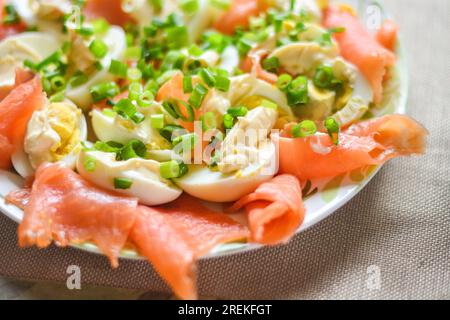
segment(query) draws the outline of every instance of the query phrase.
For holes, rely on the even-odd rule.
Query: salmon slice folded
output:
[[[18,71],[16,77],[16,86],[0,103],[0,150],[2,151],[0,155],[0,169],[8,169],[11,165],[11,156],[16,151],[18,146],[23,143],[24,138],[28,122],[34,111],[45,105],[46,97],[43,92],[41,82],[38,76],[29,81],[29,76],[25,73]]]
[[[387,49],[391,51],[394,51],[398,36],[399,27],[398,26],[394,21],[390,20],[386,20],[378,31],[376,35],[376,37],[377,41]]]
[[[122,9],[122,0],[88,0],[84,8],[83,9],[83,13],[90,19],[103,18],[107,20],[111,24],[123,26],[128,23],[133,22],[132,17]]]
[[[91,241],[95,243],[99,248],[110,260],[113,267],[117,267],[119,254],[126,243],[130,232],[135,222],[137,210],[137,199],[121,197],[100,189],[83,179],[70,169],[58,164],[45,164],[38,169],[28,200],[23,199],[27,196],[26,192],[11,193],[8,199],[13,202],[25,203],[24,218],[18,229],[19,243],[22,247],[35,245],[41,248],[49,246],[53,241],[60,246]]]
[[[335,146],[329,136],[324,134],[303,138],[293,139],[286,135],[279,138],[280,154],[280,171],[297,176],[302,182],[311,179],[331,177],[370,165],[378,165],[396,157],[425,153],[427,131],[424,127],[410,117],[402,115],[388,115],[383,117],[362,122],[351,126],[339,135],[339,145]]]
[[[366,29],[356,16],[347,11],[331,5],[325,12],[323,24],[328,28],[344,27],[346,31],[339,33],[335,33],[334,37],[338,43],[340,48],[341,54],[345,59],[357,66],[370,84],[374,94],[374,103],[381,103],[383,91],[383,80],[387,72],[387,68],[394,65],[396,60],[394,53],[383,47]]]
[[[266,245],[274,245],[286,242],[293,236],[295,232],[302,223],[305,215],[305,209],[303,205],[301,184],[295,176],[285,174],[276,177],[270,181],[259,186],[256,191],[244,197],[233,205],[230,211],[236,211],[244,207],[247,213],[251,236],[250,241]]]
[[[158,272],[167,282],[178,296],[184,299],[196,299],[195,272],[195,261],[219,244],[235,241],[244,240],[248,237],[248,229],[224,214],[215,212],[205,207],[200,201],[188,196],[183,196],[168,206],[153,208],[140,206],[137,220],[130,237],[130,241],[134,243],[141,254],[147,258]]]

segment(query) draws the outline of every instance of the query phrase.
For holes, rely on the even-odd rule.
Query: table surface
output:
[[[291,244],[280,250],[287,261],[297,261],[297,265],[285,266],[281,263],[272,266],[271,275],[277,273],[280,278],[263,292],[266,287],[260,284],[261,277],[268,277],[261,265],[277,259],[275,248],[250,254],[251,258],[241,257],[228,259],[226,266],[240,268],[233,285],[222,285],[217,278],[206,277],[202,282],[206,292],[216,292],[216,297],[309,298],[437,298],[450,299],[450,244],[449,231],[450,201],[444,199],[445,192],[437,195],[419,191],[404,196],[404,206],[398,205],[398,201],[376,186],[396,183],[395,174],[412,175],[415,170],[428,170],[421,176],[436,175],[436,180],[427,181],[427,185],[441,191],[449,186],[450,170],[435,167],[431,158],[427,156],[423,161],[428,163],[431,168],[417,160],[406,160],[410,168],[406,169],[397,162],[383,169],[372,184],[354,200],[354,205],[361,207],[371,193],[376,193],[382,203],[377,202],[367,204],[376,206],[378,211],[367,214],[349,205],[323,223],[295,239]],[[450,30],[450,6],[448,0],[385,0],[386,5],[402,28],[404,45],[408,53],[411,70],[411,93],[409,101],[411,114],[432,129],[431,136],[444,131],[444,137],[432,139],[431,157],[441,157],[443,162],[449,159],[450,137],[446,136],[450,131],[435,123],[450,118],[450,112],[438,105],[449,101],[450,47],[446,35]],[[145,290],[118,289],[83,285],[81,290],[68,290],[66,284],[43,281],[29,281],[0,277],[0,299],[174,299],[170,293],[157,293]],[[386,291],[378,293],[366,293],[357,279],[366,279],[365,272],[373,260],[391,273],[386,277]],[[309,246],[316,254],[305,253],[303,258],[294,257],[296,246]],[[325,233],[333,229],[332,225],[340,226],[341,235],[331,237]],[[250,263],[252,258],[255,265],[253,274],[246,274],[245,265]],[[414,218],[418,223],[421,216],[430,216],[430,220],[415,227]],[[442,116],[433,114],[425,109],[433,106]],[[238,287],[243,291],[235,295],[229,294]],[[402,241],[396,241],[396,232],[404,237]],[[290,272],[293,268],[299,274],[297,278]],[[246,281],[248,289],[241,286],[242,281]],[[380,215],[379,219],[372,222],[373,216]],[[414,247],[421,249],[419,253],[414,253]],[[417,203],[415,198],[420,198],[423,193],[423,199]],[[334,242],[340,242],[342,246],[335,246]],[[218,266],[213,261],[212,268]],[[396,259],[403,259],[400,264]],[[386,216],[386,212],[393,216]]]

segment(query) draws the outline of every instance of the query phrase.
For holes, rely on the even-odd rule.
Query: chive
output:
[[[138,140],[133,140],[128,143],[118,152],[117,156],[117,160],[120,161],[125,161],[130,159],[139,158],[145,158],[147,154],[147,149],[144,143]]]
[[[228,10],[231,4],[231,0],[210,0],[210,4],[217,8],[223,10]]]
[[[94,29],[91,27],[87,26],[83,26],[78,29],[75,31],[79,34],[86,37],[92,36],[94,33]]]
[[[197,84],[194,88],[192,93],[190,97],[189,98],[189,104],[193,106],[194,108],[198,109],[201,105],[202,104],[204,99],[208,92],[208,89],[202,85],[201,84]]]
[[[339,137],[340,127],[336,120],[334,118],[330,117],[324,121],[324,125],[327,130],[328,133],[334,144],[337,145],[339,144]]]
[[[171,116],[175,119],[178,119],[179,117],[178,113],[176,111],[173,103],[169,101],[164,101],[162,105],[163,109]]]
[[[276,72],[280,66],[280,63],[278,58],[276,57],[270,57],[272,58],[268,58],[263,61],[262,65],[265,70],[272,72]]]
[[[186,93],[191,93],[193,90],[192,77],[190,76],[185,76],[183,79],[183,92]]]
[[[223,122],[225,129],[231,129],[234,125],[234,118],[233,116],[229,114],[225,114],[223,117]]]
[[[58,63],[61,61],[62,55],[61,51],[58,50],[43,60],[35,66],[35,69],[39,71],[43,69],[45,67],[49,65],[54,63]]]
[[[278,105],[275,103],[266,99],[263,99],[261,103],[261,106],[265,108],[272,109],[277,111],[278,109]]]
[[[137,82],[134,82],[130,84],[128,89],[129,93],[128,94],[128,98],[131,100],[136,101],[142,93],[143,89],[141,84]]]
[[[107,108],[106,108],[102,110],[102,114],[109,117],[114,117],[118,114],[116,112],[111,109]]]
[[[131,81],[140,81],[142,78],[142,72],[137,68],[129,68],[127,71],[127,78]]]
[[[63,90],[61,91],[56,93],[49,98],[49,101],[53,103],[54,102],[60,102],[64,101],[65,97],[65,91]]]
[[[211,71],[205,68],[204,68],[200,70],[198,75],[199,75],[201,79],[205,82],[205,84],[211,88],[215,86],[216,82],[216,80],[214,76]]]
[[[166,38],[168,45],[169,49],[179,49],[185,47],[190,44],[189,43],[189,34],[186,26],[177,26],[167,29],[166,34]]]
[[[170,179],[179,178],[185,174],[187,173],[187,167],[184,163],[176,161],[177,160],[172,160],[170,161],[161,163],[160,166],[160,174],[162,178],[166,179]]]
[[[182,143],[184,151],[185,150],[190,150],[194,149],[199,139],[196,133],[189,133],[188,134],[182,135],[177,137],[172,140],[173,145],[175,146],[181,143]]]
[[[92,23],[93,29],[96,34],[104,34],[110,29],[110,25],[109,24],[105,19],[101,18],[100,19],[94,20]]]
[[[137,100],[137,104],[141,107],[149,107],[154,101],[154,97],[153,93],[149,90],[147,90],[142,93],[142,95],[141,93]]]
[[[227,110],[227,114],[228,114],[235,118],[236,117],[243,117],[248,114],[248,110],[246,107],[242,106],[239,107],[231,108]]]
[[[207,112],[200,117],[200,119],[202,123],[202,129],[203,131],[207,131],[213,129],[215,129],[217,126],[216,116],[215,116],[214,112],[208,111],[210,112]]]
[[[152,79],[151,79],[145,84],[144,89],[145,91],[149,91],[155,96],[156,96],[159,90],[159,86],[156,80]]]
[[[20,22],[20,17],[17,11],[16,10],[14,5],[10,4],[8,4],[1,8],[0,9],[1,10],[3,9],[6,14],[3,18],[3,24],[8,25],[16,24]]]
[[[83,166],[86,171],[90,172],[94,172],[96,168],[96,159],[94,157],[90,156],[86,156],[86,157],[83,162]]]
[[[323,89],[330,88],[332,81],[334,78],[333,70],[331,66],[320,66],[316,69],[315,74],[313,80],[314,85],[318,87]]]
[[[118,153],[123,146],[122,144],[112,141],[106,142],[98,141],[94,144],[93,149],[95,150],[108,153]]]
[[[114,185],[115,189],[121,189],[123,190],[130,189],[133,183],[132,180],[125,178],[114,178]]]
[[[141,123],[145,118],[145,116],[139,112],[137,111],[136,107],[132,102],[130,99],[121,99],[113,108],[113,110],[126,119],[130,119],[131,120],[137,124]]]
[[[313,121],[309,120],[305,120],[300,123],[296,125],[292,128],[292,134],[293,138],[301,138],[314,135],[317,131],[317,127],[315,123]]]
[[[168,125],[161,129],[160,131],[160,135],[167,140],[167,141],[172,142],[172,138],[178,133],[187,131],[182,127],[177,125]]]
[[[108,52],[108,47],[105,42],[101,41],[103,40],[96,39],[94,40],[93,40],[89,46],[89,48],[91,52],[95,57],[99,59],[105,57]]]
[[[107,98],[112,98],[119,94],[120,90],[118,86],[115,82],[107,82],[105,83],[101,83],[94,86],[90,88],[90,92],[94,102],[98,102]]]
[[[187,103],[181,100],[176,100],[174,104],[173,103],[173,107],[175,111],[182,120],[185,121],[191,122],[195,120],[195,113],[192,107]],[[182,113],[179,106],[182,105],[185,109],[188,114],[188,116],[186,117],[183,112]]]
[[[188,50],[189,55],[193,56],[198,57],[203,54],[203,50],[198,47],[197,45],[193,44],[192,46],[191,44],[191,48],[190,46]]]
[[[179,5],[183,12],[189,15],[195,14],[198,11],[199,7],[199,0],[179,0]]]
[[[138,46],[134,46],[126,48],[124,54],[125,58],[129,59],[133,59],[137,60],[141,57],[142,53],[142,48]]]
[[[225,76],[220,75],[216,76],[216,82],[215,87],[220,91],[224,92],[228,92],[231,84],[231,80],[226,76]]]
[[[294,80],[290,83],[287,89],[287,95],[288,103],[290,106],[294,106],[307,103],[309,101],[308,90],[308,82],[307,78],[303,76],[299,76]]]
[[[87,82],[88,81],[88,77],[84,74],[79,74],[74,76],[69,80],[69,84],[74,88],[79,86]]]
[[[241,56],[246,56],[250,50],[251,50],[254,44],[250,41],[246,39],[243,38],[239,40],[237,44],[237,48],[240,55]]]
[[[293,79],[292,78],[289,74],[284,74],[280,75],[277,81],[277,86],[281,91],[285,91],[288,87]]]
[[[113,59],[110,64],[109,71],[110,73],[118,76],[122,78],[126,78],[127,76],[128,66],[124,63]]]
[[[150,116],[151,124],[152,128],[157,129],[163,129],[164,127],[164,115],[162,114],[155,114]]]
[[[52,88],[55,91],[59,91],[63,88],[65,87],[66,83],[65,79],[61,76],[55,76],[50,80]]]

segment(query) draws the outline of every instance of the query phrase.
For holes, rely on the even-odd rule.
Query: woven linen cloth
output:
[[[369,185],[347,205],[326,220],[294,238],[289,244],[200,262],[198,277],[200,295],[222,298],[244,299],[450,299],[450,53],[450,0],[385,0],[386,5],[401,27],[404,46],[408,54],[411,80],[408,113],[424,124],[431,132],[428,153],[425,157],[395,160],[386,165]],[[2,215],[0,221],[0,275],[22,279],[66,281],[68,265],[81,266],[82,283],[86,284],[167,292],[168,288],[146,261],[122,261],[118,269],[112,270],[104,257],[72,249],[61,249],[54,247],[44,250],[18,248],[16,236],[17,225]]]

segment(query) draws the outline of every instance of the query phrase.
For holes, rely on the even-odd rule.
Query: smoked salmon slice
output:
[[[368,32],[360,21],[356,17],[346,10],[342,10],[334,6],[330,6],[325,12],[324,19],[324,25],[329,28],[344,27],[345,31],[335,34],[334,36],[339,45],[342,56],[347,60],[357,66],[368,81],[374,93],[374,103],[381,103],[383,91],[383,80],[387,72],[387,68],[395,64],[396,57],[393,52],[388,50],[378,43],[374,37]]]
[[[8,169],[11,164],[11,155],[16,151],[18,146],[23,143],[27,125],[34,111],[44,106],[47,98],[43,92],[41,82],[39,77],[34,77],[33,79],[23,83],[19,83],[28,79],[23,72],[19,71],[16,77],[16,86],[0,103],[0,150],[2,151],[0,155],[0,169]]]
[[[141,254],[147,258],[158,272],[168,283],[179,297],[185,299],[196,299],[195,272],[195,261],[214,247],[219,244],[247,239],[248,229],[224,214],[215,212],[207,208],[196,199],[185,195],[167,206],[153,208],[140,206],[138,216],[130,238]]]
[[[5,14],[4,10],[5,2],[4,0],[0,0],[0,41],[10,36],[20,33],[24,32],[27,28],[27,26],[23,21],[19,21],[18,23],[9,24],[5,24],[3,23],[3,19]]]
[[[247,28],[249,24],[250,18],[253,16],[257,16],[261,13],[266,11],[269,7],[266,0],[232,0],[231,4],[228,10],[219,17],[214,24],[214,28],[222,33],[231,35],[239,27]]]
[[[73,243],[94,242],[99,248],[110,260],[113,267],[117,267],[119,255],[127,240],[135,221],[137,209],[137,199],[121,197],[98,188],[82,178],[72,170],[59,164],[44,164],[37,170],[35,180],[31,190],[29,200],[25,202],[24,218],[19,227],[18,233],[19,237],[19,244],[23,247],[35,245],[41,248],[48,247],[53,240],[58,246],[66,246]],[[23,202],[27,194],[18,192],[17,201]],[[8,197],[13,203],[14,193]]]
[[[122,0],[88,0],[84,8],[83,9],[83,13],[90,19],[103,18],[107,20],[111,24],[123,26],[127,23],[133,22],[132,17],[122,9]]]
[[[376,37],[377,41],[387,49],[391,50],[389,51],[394,51],[397,40],[399,28],[397,24],[394,21],[390,20],[386,20],[378,31],[376,35]]]
[[[296,175],[302,181],[319,178],[331,177],[370,165],[378,165],[396,157],[425,153],[426,138],[428,134],[427,130],[417,122],[409,117],[402,115],[388,115],[383,117],[359,123],[351,126],[339,135],[339,145],[335,146],[329,136],[324,134],[294,139],[286,135],[279,138],[280,156],[280,172]]]
[[[284,174],[276,177],[272,180],[259,186],[256,191],[244,197],[233,205],[230,211],[236,211],[244,207],[247,213],[249,226],[251,233],[251,241],[267,245],[274,245],[287,242],[293,235],[304,220],[305,212],[302,197],[302,190],[299,180],[293,175]]]

